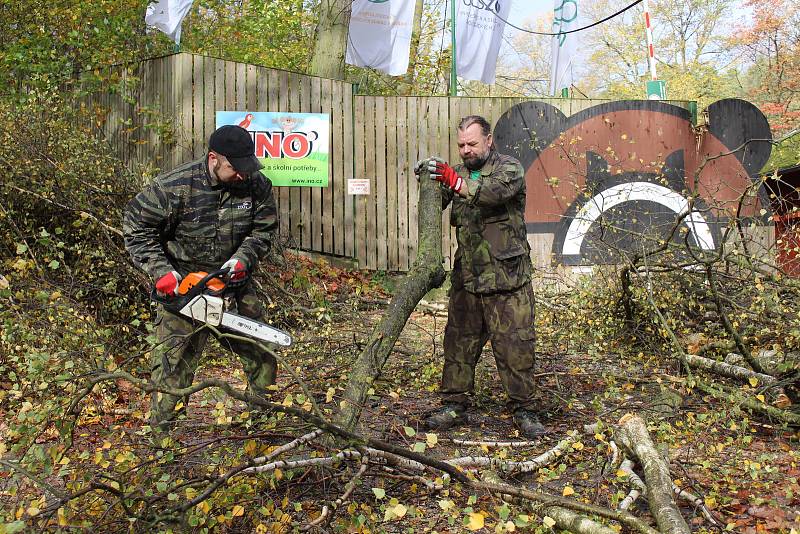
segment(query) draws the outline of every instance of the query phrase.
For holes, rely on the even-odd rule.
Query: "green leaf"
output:
[[[60,264],[57,260],[52,260],[48,265],[49,268],[54,270],[59,268]]]
[[[407,436],[412,437],[416,435],[416,432],[412,427],[404,426],[404,431]]]
[[[16,253],[17,255],[21,255],[28,251],[28,247],[26,244],[22,243],[18,243],[16,249]]]
[[[385,498],[386,494],[385,489],[375,487],[371,489],[373,493],[378,500]]]
[[[415,442],[413,446],[413,451],[418,453],[422,453],[425,452],[426,448],[426,444],[422,442]]]

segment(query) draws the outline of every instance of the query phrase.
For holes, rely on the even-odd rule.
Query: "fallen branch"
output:
[[[578,436],[578,432],[573,432],[566,438],[560,441],[556,446],[537,457],[531,460],[519,462],[504,460],[499,458],[466,456],[447,460],[445,461],[452,465],[464,468],[488,467],[508,473],[522,473],[534,471],[542,467],[550,464],[572,446],[577,440]]]
[[[643,420],[638,416],[631,414],[627,414],[619,420],[615,433],[615,440],[631,453],[640,463],[644,469],[649,507],[661,532],[666,532],[680,534],[690,534],[691,532],[672,497],[672,480],[668,466],[656,449]]]
[[[687,354],[685,357],[685,362],[692,367],[712,371],[726,377],[739,380],[746,381],[752,378],[758,379],[761,383],[769,385],[775,382],[775,378],[767,374],[759,373],[747,368],[700,356]]]

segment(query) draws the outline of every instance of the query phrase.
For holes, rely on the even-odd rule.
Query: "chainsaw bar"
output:
[[[225,312],[222,316],[221,325],[227,329],[242,333],[251,337],[283,346],[289,346],[292,342],[291,336],[281,330],[236,314]]]

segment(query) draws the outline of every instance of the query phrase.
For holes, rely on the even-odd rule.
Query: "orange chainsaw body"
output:
[[[179,286],[178,294],[183,295],[187,294],[192,287],[193,287],[208,274],[207,272],[200,271],[187,274],[182,280]],[[216,293],[225,289],[225,283],[221,280],[217,278],[213,278],[207,282],[206,287],[210,290]]]

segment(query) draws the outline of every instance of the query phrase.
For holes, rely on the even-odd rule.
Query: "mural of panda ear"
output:
[[[668,155],[662,168],[661,172],[667,181],[666,185],[676,192],[681,192],[687,189],[684,157],[684,153],[683,149],[679,149]]]
[[[498,152],[515,157],[520,161],[526,171],[539,156],[565,128],[566,117],[558,108],[543,102],[528,101],[515,105],[504,113],[496,123],[493,136],[495,146]]]
[[[773,139],[767,119],[755,105],[740,99],[724,99],[713,103],[707,108],[709,120],[709,131],[729,149],[734,150],[748,142],[745,148],[736,151],[735,155],[747,172],[752,176],[759,172],[769,158],[773,146],[767,141]],[[760,141],[747,142],[754,139],[759,139]]]
[[[586,151],[586,188],[595,193],[604,188],[604,183],[609,177],[609,166],[606,160],[600,155],[591,151]]]

